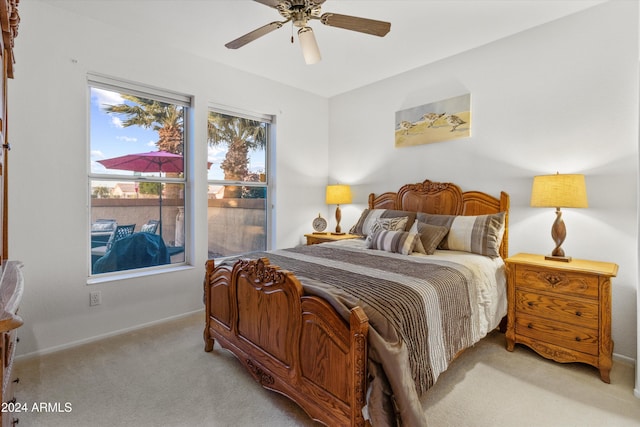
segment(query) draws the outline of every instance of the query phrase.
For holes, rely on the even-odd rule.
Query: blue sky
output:
[[[96,161],[100,160],[115,157],[130,153],[156,151],[155,142],[158,138],[156,132],[135,126],[126,128],[122,127],[121,120],[116,116],[107,114],[102,110],[103,105],[113,105],[122,103],[123,99],[116,93],[92,87],[91,91],[90,128],[90,140],[91,168],[93,173],[103,173],[108,174],[116,172],[107,169]]]
[[[91,167],[92,173],[105,174],[116,174],[132,175],[133,172],[114,171],[107,169],[96,161],[104,159],[121,156],[127,154],[148,152],[157,150],[156,142],[158,138],[157,132],[137,126],[123,127],[121,118],[116,115],[106,113],[102,108],[106,105],[122,104],[124,101],[118,93],[91,87],[90,124],[90,145]],[[224,178],[220,166],[226,154],[226,146],[208,147],[208,161],[212,163],[208,173],[208,180],[220,180]],[[254,172],[264,171],[265,157],[264,153],[261,149],[259,152],[250,152],[250,162],[249,169]]]

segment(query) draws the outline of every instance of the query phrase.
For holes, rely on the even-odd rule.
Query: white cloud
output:
[[[106,168],[102,164],[92,160],[91,163],[91,171],[94,173],[103,173],[107,172],[108,173]]]
[[[156,147],[157,145],[156,141],[149,141],[147,144],[147,146],[152,147]]]
[[[137,140],[137,138],[133,137],[121,136],[117,136],[116,139],[127,142],[136,142]]]
[[[100,106],[107,105],[115,105],[124,103],[124,99],[120,95],[119,93],[97,88],[92,88],[91,95],[93,99],[95,99]]]
[[[104,158],[104,154],[102,151],[98,150],[91,150],[90,154],[91,158],[98,158],[102,159]]]
[[[226,145],[224,146],[213,146],[209,145],[208,150],[208,155],[207,157],[209,162],[220,164],[224,159],[226,155],[227,149]]]
[[[112,116],[111,119],[112,124],[116,127],[121,128],[123,128],[122,120],[119,118],[115,116]]]

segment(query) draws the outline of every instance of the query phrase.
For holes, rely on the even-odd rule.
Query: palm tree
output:
[[[259,121],[212,112],[208,114],[208,142],[212,145],[226,144],[228,148],[225,159],[220,166],[224,173],[224,179],[231,181],[246,181],[249,174],[248,165],[249,161],[248,156],[249,151],[266,147],[267,136],[265,124]],[[232,186],[226,186],[224,192],[224,198],[240,198],[242,194],[242,187]]]
[[[158,132],[159,139],[156,143],[158,149],[176,154],[183,154],[183,108],[174,104],[170,104],[126,94],[120,94],[124,100],[130,101],[131,104],[124,103],[122,104],[105,106],[104,109],[107,113],[114,114],[123,115],[127,118],[122,122],[123,127],[136,126],[140,126],[148,129],[150,128]]]
[[[183,137],[183,107],[126,94],[119,94],[123,99],[130,102],[114,105],[108,105],[103,108],[107,113],[126,116],[122,123],[123,127],[138,126],[157,131],[159,139],[156,144],[159,150],[182,155],[184,150]],[[166,198],[178,198],[181,185],[166,184]]]

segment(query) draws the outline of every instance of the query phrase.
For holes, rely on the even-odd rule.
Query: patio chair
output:
[[[157,220],[149,220],[149,221],[141,226],[140,232],[146,232],[152,234],[156,234],[157,232],[159,221]]]
[[[91,251],[93,263],[96,259],[105,255],[111,248],[114,243],[115,242],[129,235],[133,234],[135,228],[135,224],[128,225],[118,225],[111,235],[106,245],[94,247]]]
[[[112,219],[97,219],[91,226],[91,247],[93,248],[106,245],[117,226],[116,220]]]

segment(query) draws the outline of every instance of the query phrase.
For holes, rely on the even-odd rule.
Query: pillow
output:
[[[383,230],[400,231],[405,231],[407,220],[408,222],[408,217],[397,217],[393,218],[380,218],[376,220],[372,226],[370,231],[366,239],[366,247],[371,249],[371,236],[377,231]]]
[[[362,213],[357,223],[350,229],[349,233],[365,237],[371,233],[371,228],[377,219],[384,218],[407,217],[408,219],[405,227],[405,231],[408,231],[412,225],[416,217],[416,213],[407,211],[384,209],[365,209]]]
[[[416,240],[416,243],[414,247],[414,252],[420,253],[422,254],[426,254],[426,252],[423,243],[422,243],[420,238]],[[418,230],[418,221],[415,221],[411,228],[408,232],[413,233],[420,234]]]
[[[442,241],[439,247],[443,249],[456,250],[470,252],[495,258],[500,256],[499,250],[505,230],[505,212],[495,214],[474,216],[456,216],[452,222],[448,234]]]
[[[426,224],[437,226],[441,226],[446,228],[448,232],[454,219],[456,218],[456,215],[426,214],[428,213],[418,213],[416,219],[416,220]],[[437,247],[439,249],[445,249],[443,246],[443,239]]]
[[[409,231],[419,234],[419,238],[416,243],[414,250],[415,251],[423,254],[432,255],[449,230],[448,227],[428,224],[416,220]]]
[[[418,234],[403,231],[379,230],[372,234],[371,240],[372,244],[371,249],[383,250],[388,252],[397,253],[408,255],[412,253],[414,249],[417,240],[419,240]]]
[[[423,223],[432,225],[443,226],[449,229],[454,219],[458,216],[454,215],[449,215],[429,214],[421,212],[417,214],[416,221],[419,221]]]

